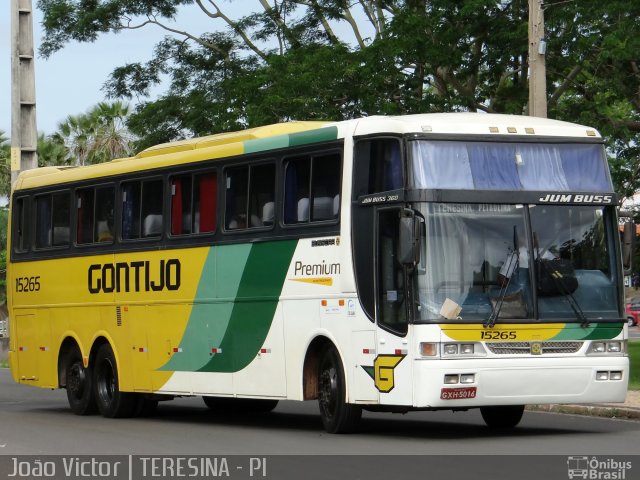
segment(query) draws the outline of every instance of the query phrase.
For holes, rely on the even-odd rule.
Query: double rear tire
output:
[[[104,417],[111,418],[129,417],[135,414],[141,399],[137,394],[120,391],[119,387],[117,363],[112,349],[109,344],[103,344],[99,348],[94,361],[94,384],[97,407],[100,412]]]
[[[66,355],[64,364],[65,382],[68,402],[73,413],[77,415],[89,415],[95,413],[97,409],[93,384],[93,372],[90,366],[85,368],[80,352],[76,347]]]
[[[93,362],[85,369],[80,350],[76,347],[69,351],[65,357],[64,366],[65,383],[69,405],[73,413],[77,415],[90,415],[98,411],[104,416],[108,418],[139,416],[145,417],[153,415],[157,407],[158,401],[142,394],[121,392],[119,388],[117,363],[112,349],[109,344],[103,344],[99,348]]]

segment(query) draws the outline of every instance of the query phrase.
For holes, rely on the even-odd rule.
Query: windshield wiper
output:
[[[550,265],[550,263],[538,257],[537,262],[545,272],[548,277],[552,279],[558,291],[567,301],[574,312],[578,320],[580,320],[582,327],[589,327],[590,322],[584,313],[579,304],[573,295],[571,290],[567,285],[565,281],[565,277],[558,269],[554,269]],[[541,282],[539,273],[538,272],[537,282]]]
[[[519,266],[519,255],[517,249],[516,250],[508,254],[508,258],[501,269],[502,278],[501,287],[498,297],[493,305],[491,314],[487,320],[483,324],[484,327],[493,328],[498,318],[504,302],[513,274]]]
[[[507,259],[502,266],[497,276],[501,286],[497,299],[492,307],[492,311],[490,316],[483,324],[484,327],[493,328],[498,318],[504,302],[511,279],[514,273],[519,267],[519,240],[517,232],[517,226],[513,225],[513,251],[509,252],[507,256]]]

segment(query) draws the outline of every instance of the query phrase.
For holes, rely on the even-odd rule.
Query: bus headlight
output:
[[[607,342],[607,352],[609,352],[618,353],[622,351],[622,347],[621,342],[617,341],[615,342]]]
[[[613,340],[611,341],[598,341],[592,342],[587,351],[587,355],[609,355],[607,354],[617,355],[622,354],[626,352],[626,340],[623,341],[619,340]]]
[[[456,344],[445,344],[444,347],[443,351],[444,355],[457,355],[458,353],[458,345]]]

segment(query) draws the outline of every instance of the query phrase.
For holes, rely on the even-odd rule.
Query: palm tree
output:
[[[71,165],[71,158],[69,150],[65,145],[64,140],[58,133],[48,136],[41,133],[38,137],[37,147],[39,167],[46,166],[54,166]]]
[[[133,138],[126,127],[125,123],[129,110],[129,106],[119,101],[113,103],[101,102],[84,114],[76,115],[69,115],[58,127],[57,137],[65,144],[75,161],[76,165],[99,163],[120,157],[129,155],[131,151],[131,145]]]
[[[93,119],[94,124],[96,125],[94,141],[94,154],[98,157],[102,157],[107,156],[106,160],[128,156],[131,152],[131,145],[133,137],[126,127],[125,122],[129,112],[129,106],[119,101],[112,102],[114,103],[101,102],[89,113]],[[98,161],[106,161],[101,159]]]

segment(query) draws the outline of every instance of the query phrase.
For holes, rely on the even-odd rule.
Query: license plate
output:
[[[456,388],[441,388],[441,399],[444,400],[472,399],[476,397],[477,387],[460,387]]]

